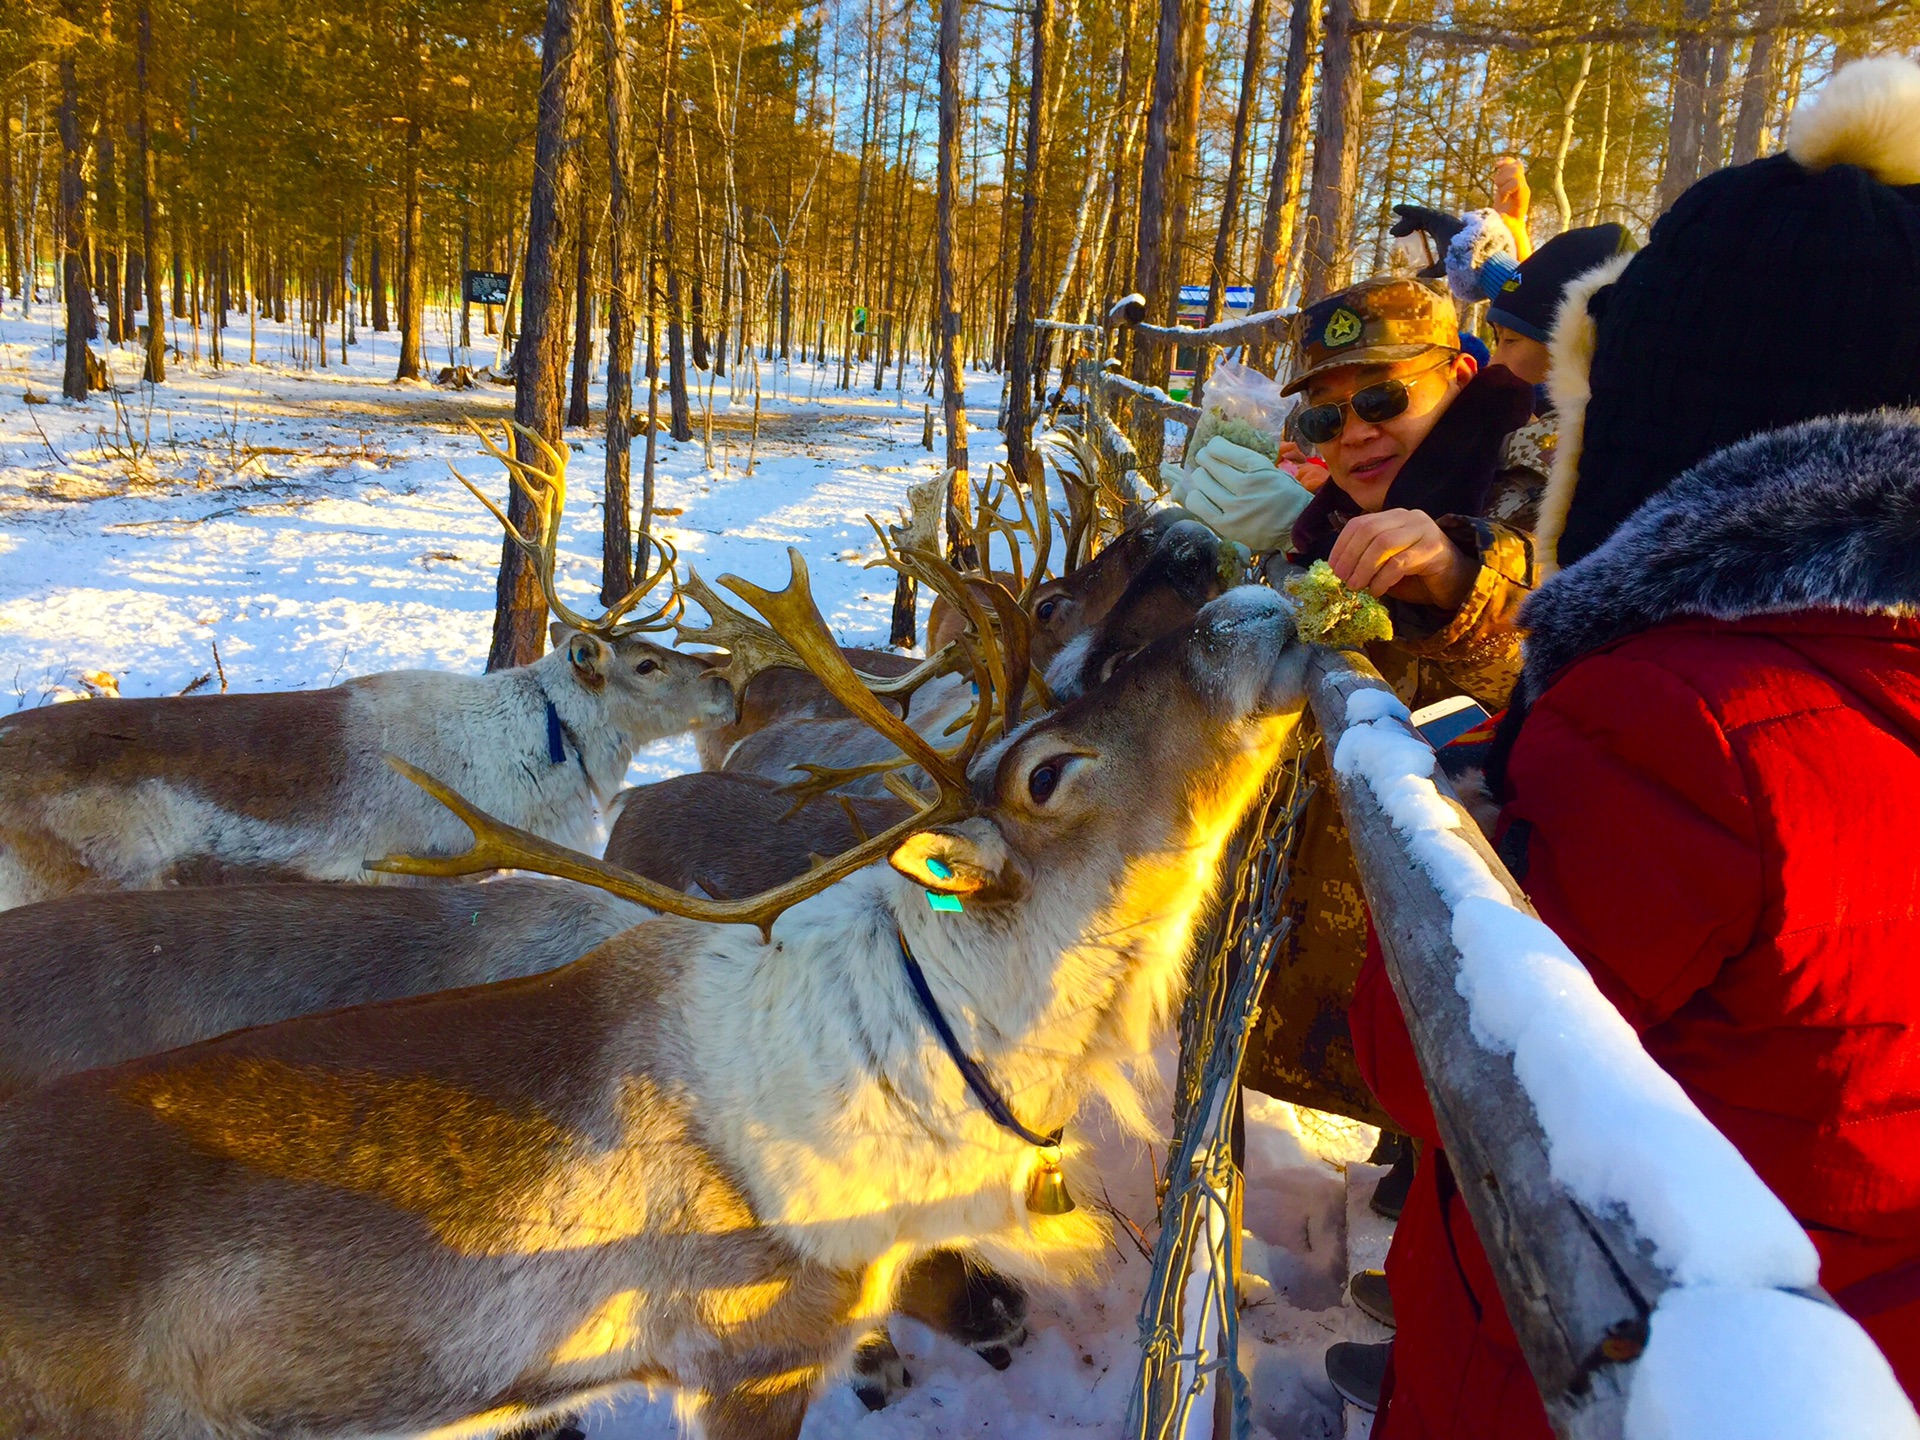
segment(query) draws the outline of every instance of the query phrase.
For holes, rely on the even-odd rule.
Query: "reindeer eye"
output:
[[[1055,791],[1061,774],[1062,764],[1059,760],[1050,760],[1032,770],[1029,777],[1029,793],[1035,803],[1044,804]]]
[[[643,675],[654,673],[659,667],[655,660],[649,658],[640,661],[636,667],[636,673]]]
[[[1059,602],[1057,598],[1050,598],[1043,601],[1036,607],[1035,618],[1039,621],[1044,623],[1050,619],[1058,608]]]

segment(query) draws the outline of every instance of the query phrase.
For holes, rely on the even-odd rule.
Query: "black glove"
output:
[[[1398,217],[1389,233],[1395,237],[1402,237],[1417,231],[1423,231],[1432,237],[1438,249],[1443,252],[1456,234],[1464,227],[1464,219],[1443,211],[1426,207],[1396,203],[1392,208]]]

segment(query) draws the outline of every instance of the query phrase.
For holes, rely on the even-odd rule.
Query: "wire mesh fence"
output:
[[[1173,1139],[1160,1183],[1161,1225],[1139,1321],[1141,1364],[1128,1419],[1137,1440],[1193,1440],[1213,1432],[1224,1382],[1231,1409],[1221,1412],[1235,1440],[1251,1434],[1251,1403],[1247,1380],[1237,1364],[1240,1206],[1232,1139],[1238,1112],[1238,1079],[1262,990],[1293,922],[1283,909],[1300,822],[1313,788],[1305,764],[1310,737],[1271,777],[1266,794],[1229,849],[1226,900],[1196,955],[1181,1024],[1180,1060],[1174,1098]]]

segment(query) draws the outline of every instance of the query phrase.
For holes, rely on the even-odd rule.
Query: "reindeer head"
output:
[[[497,517],[512,543],[528,557],[554,619],[549,631],[554,656],[564,652],[568,679],[598,700],[609,723],[637,745],[695,728],[729,724],[735,716],[734,692],[708,657],[682,653],[642,638],[674,627],[683,605],[673,584],[676,553],[669,541],[643,535],[642,560],[651,552],[658,563],[597,618],[587,618],[570,609],[559,596],[555,580],[558,538],[566,486],[566,456],[529,428],[507,421],[508,447],[502,447],[468,421],[489,452],[506,465],[513,484],[527,501],[537,523],[533,537],[526,536],[483,491],[454,470],[456,477]],[[650,611],[636,616],[631,612],[665,583],[669,598]],[[541,458],[539,465],[521,458],[510,450],[517,436]],[[551,672],[559,667],[551,655],[545,663]]]
[[[1099,567],[1106,558],[1125,547],[1129,562],[1106,584],[1111,593],[1095,624],[1085,624],[1060,649],[1046,669],[1046,680],[1056,699],[1068,700],[1103,682],[1128,656],[1193,619],[1202,606],[1222,592],[1223,554],[1220,540],[1208,527],[1179,510],[1157,512],[1152,523],[1128,532],[1087,568]]]
[[[632,634],[609,635],[580,629],[556,620],[549,628],[553,653],[565,653],[572,681],[605,701],[610,722],[641,744],[694,729],[727,725],[735,719],[735,695],[712,657],[678,651]]]
[[[1305,707],[1306,648],[1297,642],[1290,610],[1273,591],[1249,586],[1215,600],[1189,625],[1159,639],[1121,663],[1105,682],[1060,709],[1023,727],[979,757],[969,775],[974,813],[908,837],[889,856],[893,867],[927,889],[957,895],[970,907],[1016,904],[1043,888],[1063,894],[1078,889],[1085,907],[1131,909],[1127,894],[1150,910],[1160,887],[1141,889],[1142,867],[1172,870],[1208,889],[1212,855],[1241,817]]]

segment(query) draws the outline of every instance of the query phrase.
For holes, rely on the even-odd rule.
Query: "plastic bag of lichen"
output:
[[[1288,577],[1282,588],[1295,604],[1297,630],[1302,640],[1339,649],[1359,649],[1369,642],[1389,640],[1393,637],[1392,623],[1386,608],[1373,594],[1348,588],[1325,560],[1315,560],[1305,572]]]
[[[1276,381],[1252,368],[1228,359],[1217,364],[1207,379],[1203,392],[1204,408],[1183,453],[1189,461],[1216,434],[1275,459],[1287,419],[1296,404],[1295,398],[1283,396]]]

